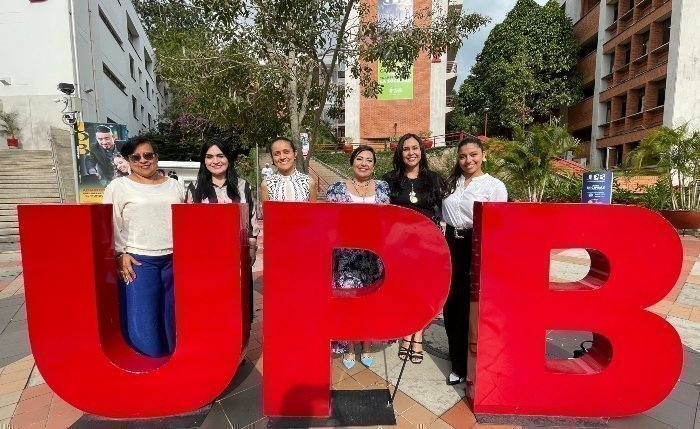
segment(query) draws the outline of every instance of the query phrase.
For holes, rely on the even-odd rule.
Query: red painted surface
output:
[[[658,404],[670,393],[680,376],[683,350],[678,333],[664,319],[644,309],[658,302],[670,291],[679,275],[683,258],[681,242],[672,226],[656,213],[639,207],[571,204],[490,203],[476,206],[481,221],[475,225],[474,276],[470,347],[470,377],[475,383],[469,391],[475,414],[507,414],[587,417],[614,417],[640,413]],[[586,278],[574,284],[549,283],[550,249],[586,248],[591,256],[591,270]],[[575,330],[595,333],[593,350],[581,359],[549,360],[545,358],[545,338],[548,330]],[[586,228],[571,228],[570,225],[586,225]]]
[[[47,383],[56,394],[73,406],[89,413],[115,418],[164,416],[191,411],[209,403],[228,385],[238,366],[248,334],[248,270],[239,270],[249,262],[248,249],[237,244],[247,243],[246,225],[238,222],[248,210],[244,205],[173,205],[175,292],[175,306],[177,341],[174,353],[169,358],[151,358],[135,353],[124,341],[120,331],[110,205],[63,205],[19,206],[20,233],[30,342],[37,365]],[[229,222],[205,223],[203,219],[229,219]],[[243,304],[247,310],[237,311]]]
[[[448,293],[451,272],[448,248],[440,230],[425,217],[411,210],[393,206],[348,204],[265,202],[264,302],[265,314],[263,330],[264,348],[263,413],[268,416],[327,416],[329,412],[329,394],[331,374],[330,349],[331,339],[346,340],[385,340],[408,335],[426,326],[441,310]],[[336,248],[356,248],[369,250],[381,256],[385,270],[383,281],[369,287],[351,290],[332,289],[332,251]]]

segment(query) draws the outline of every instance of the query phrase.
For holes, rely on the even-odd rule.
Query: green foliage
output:
[[[543,195],[542,201],[545,202],[568,203],[576,203],[581,201],[582,179],[570,176],[558,176],[553,178],[548,183]]]
[[[639,197],[637,203],[640,205],[656,211],[672,209],[670,202],[671,202],[671,197],[670,199],[671,191],[668,182],[660,181],[655,184],[644,188],[644,192]]]
[[[330,84],[337,65],[343,63],[349,73],[359,80],[364,96],[375,96],[382,89],[373,77],[376,73],[370,65],[380,60],[384,67],[403,78],[409,73],[411,65],[421,54],[438,55],[450,48],[458,48],[465,37],[486,23],[487,19],[477,14],[463,14],[452,7],[446,12],[430,8],[414,13],[414,19],[408,22],[378,21],[370,13],[369,8],[358,0],[170,0],[136,0],[135,5],[144,22],[157,55],[157,71],[173,89],[182,107],[177,112],[206,118],[220,129],[236,129],[247,144],[269,140],[283,131],[298,145],[301,131],[309,130],[311,139],[310,152],[318,138],[322,112],[327,101],[341,104],[347,93],[347,88]]]
[[[552,158],[561,156],[578,146],[580,142],[569,134],[565,127],[561,126],[558,119],[552,119],[549,123],[533,125],[528,131],[519,128],[515,129],[515,140],[510,142],[502,142],[502,147],[499,152],[492,152],[489,156],[490,161],[494,159],[498,166],[499,173],[504,179],[505,183],[524,190],[528,201],[539,202],[543,200],[545,192],[550,184],[548,183],[554,176],[556,172],[551,164]]]
[[[575,71],[579,50],[570,20],[555,0],[550,0],[545,6],[540,6],[533,0],[519,0],[503,21],[492,30],[468,77],[459,89],[456,110],[466,117],[473,115],[483,118],[485,108],[489,108],[489,134],[503,133],[508,134],[517,126],[523,127],[542,117],[547,117],[561,106],[573,105],[581,99],[580,80]]]
[[[691,129],[687,123],[674,128],[664,126],[655,130],[646,137],[634,151],[630,152],[625,160],[625,165],[631,168],[633,172],[648,171],[650,165],[652,171],[660,173],[668,190],[668,205],[674,210],[700,210],[700,131]]]
[[[17,120],[18,118],[18,112],[8,112],[0,111],[0,136],[10,136],[14,138],[20,131],[19,125]]]

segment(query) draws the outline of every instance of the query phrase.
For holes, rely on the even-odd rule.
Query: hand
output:
[[[122,253],[117,259],[117,270],[118,274],[123,280],[127,285],[136,278],[136,274],[134,270],[132,265],[143,265],[128,253]]]
[[[251,239],[249,243],[249,250],[250,262],[251,266],[255,264],[256,259],[257,249],[257,243],[256,241]]]

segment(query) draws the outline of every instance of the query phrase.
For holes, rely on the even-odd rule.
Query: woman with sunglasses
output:
[[[184,202],[185,188],[177,181],[158,174],[158,158],[148,138],[140,136],[128,141],[121,149],[121,155],[129,161],[130,175],[112,180],[105,189],[103,203],[113,204],[113,221],[118,278],[118,287],[122,330],[127,343],[138,352],[151,357],[161,357],[171,354],[175,346],[173,271],[173,246],[171,204]]]
[[[277,172],[272,174],[266,179],[262,181],[261,188],[261,201],[316,201],[317,195],[316,184],[315,180],[308,175],[299,172],[296,168],[296,149],[292,141],[286,138],[278,137],[273,140],[269,147],[269,153],[272,158],[274,164],[277,168]]]
[[[442,201],[442,211],[446,225],[445,235],[450,251],[452,267],[452,276],[449,294],[443,310],[445,329],[447,334],[452,370],[446,381],[448,385],[455,385],[466,381],[467,366],[471,279],[470,275],[472,242],[473,210],[475,202],[507,202],[507,191],[504,183],[482,170],[482,165],[485,160],[484,144],[476,137],[467,137],[458,144],[457,151],[458,159],[447,181],[448,196]]]
[[[361,145],[354,149],[350,156],[350,162],[353,172],[353,178],[335,182],[327,188],[326,199],[330,202],[378,204],[389,204],[389,188],[387,182],[373,179],[376,162],[376,157],[373,147]],[[372,284],[381,278],[383,274],[383,266],[376,254],[360,249],[342,249],[334,252],[333,287],[343,289],[349,289],[360,288]],[[343,355],[343,365],[350,370],[355,364],[355,341],[334,341],[332,347],[334,353]],[[361,362],[368,367],[373,363],[373,358],[370,341],[362,341]]]
[[[390,186],[391,203],[414,210],[428,217],[435,223],[439,223],[438,212],[444,192],[444,179],[437,173],[429,169],[425,147],[422,138],[414,134],[409,133],[402,136],[399,140],[393,156],[393,171],[386,174],[383,178]],[[413,335],[404,337],[399,347],[399,357],[404,360],[408,358],[413,364],[420,364],[423,360],[423,351],[422,347],[423,329]]]
[[[252,322],[253,301],[252,266],[255,262],[257,250],[257,237],[259,233],[256,212],[256,207],[249,184],[243,179],[238,176],[234,166],[235,157],[231,149],[221,139],[213,138],[204,143],[200,151],[200,166],[195,184],[187,192],[186,203],[208,203],[213,204],[240,203],[248,205],[249,228],[250,282],[249,305],[250,317]]]

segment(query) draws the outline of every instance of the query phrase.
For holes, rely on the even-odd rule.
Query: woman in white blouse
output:
[[[507,202],[507,191],[503,182],[482,171],[482,163],[486,160],[482,141],[474,137],[467,137],[460,142],[457,148],[458,160],[447,182],[449,195],[442,201],[442,212],[446,227],[445,235],[450,250],[452,266],[452,278],[449,294],[443,310],[444,320],[448,341],[452,370],[446,381],[448,385],[454,385],[466,381],[467,371],[467,355],[469,323],[471,250],[474,202]]]
[[[184,202],[185,189],[178,181],[158,174],[158,157],[148,139],[144,137],[135,137],[127,142],[120,151],[123,157],[129,161],[130,171],[129,176],[116,178],[106,186],[102,203],[113,204],[113,220],[118,277],[118,287],[122,330],[127,343],[138,352],[151,357],[159,357],[171,354],[175,346],[174,299],[173,280],[173,246],[171,204]]]
[[[269,148],[269,152],[272,158],[274,164],[277,168],[277,172],[271,175],[266,179],[262,181],[261,188],[261,201],[316,201],[317,194],[316,189],[316,184],[313,178],[296,170],[296,149],[293,143],[288,139],[279,137],[273,140]]]

